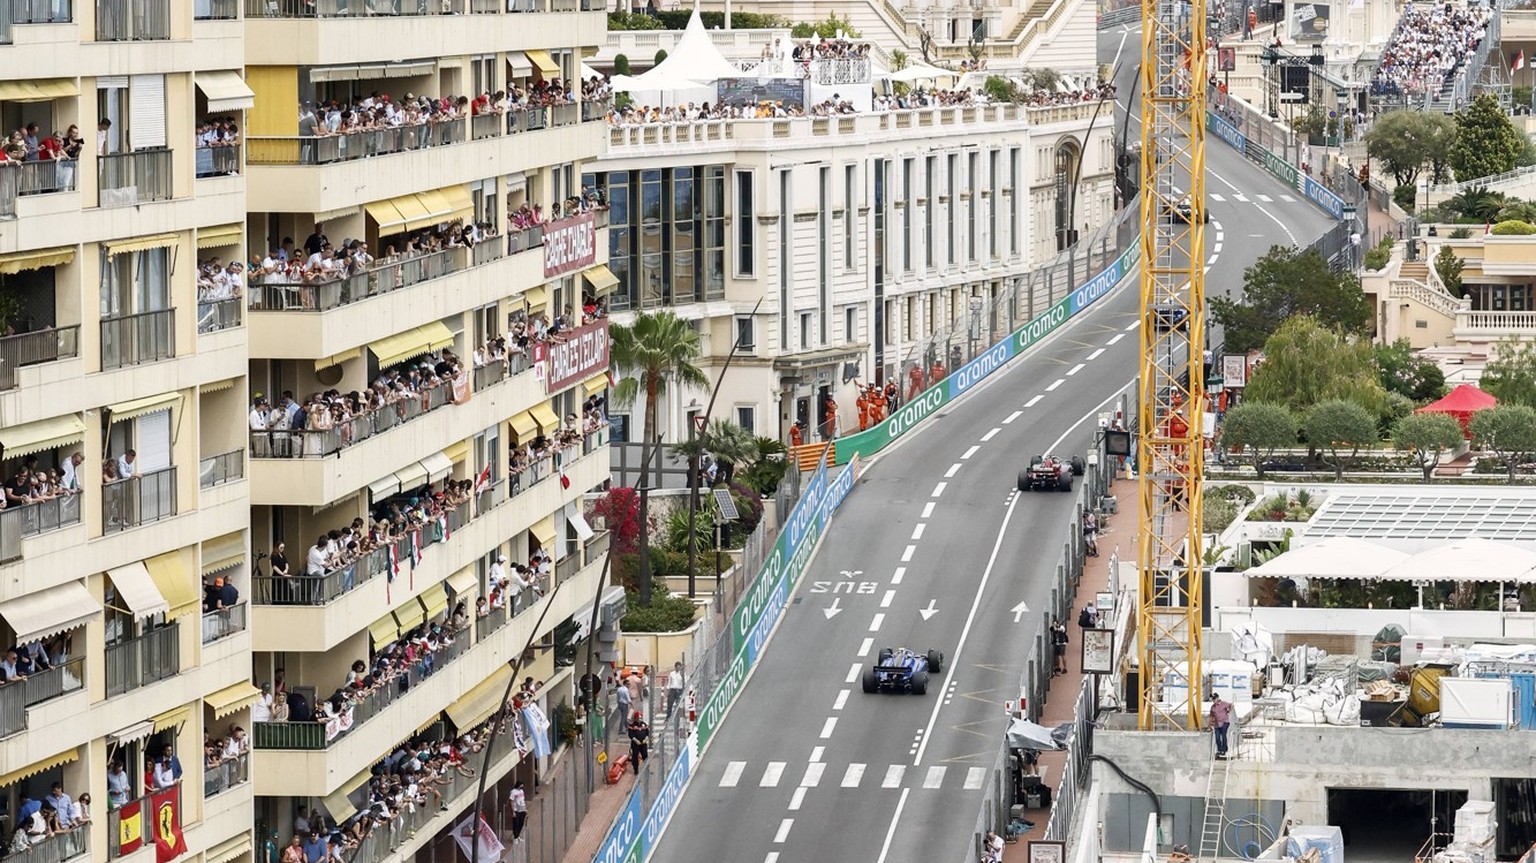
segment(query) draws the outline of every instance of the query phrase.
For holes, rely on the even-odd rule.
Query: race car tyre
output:
[[[1063,492],[1070,492],[1072,487],[1072,477],[1070,473],[1064,472],[1058,477],[1058,489]]]
[[[929,670],[936,674],[942,672],[943,658],[942,653],[934,649],[930,649],[927,654],[927,658]]]
[[[926,694],[928,679],[928,673],[925,671],[919,671],[912,675],[910,686],[913,694],[920,695]]]
[[[892,648],[888,647],[884,647],[878,652],[876,665],[886,665],[894,652]]]
[[[863,673],[862,680],[862,688],[864,693],[874,693],[879,691],[879,680],[875,671],[871,668],[866,668]]]
[[[1029,471],[1025,470],[1020,472],[1018,479],[1018,491],[1027,491],[1031,490],[1029,475]]]
[[[1084,459],[1080,456],[1074,456],[1071,460],[1071,471],[1074,476],[1083,476],[1086,466]]]
[[[1038,465],[1043,461],[1042,456],[1037,455],[1031,457],[1029,464],[1030,469]]]

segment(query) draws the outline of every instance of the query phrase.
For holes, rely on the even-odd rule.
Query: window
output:
[[[734,220],[736,228],[735,272],[738,276],[751,277],[755,274],[755,238],[754,175],[752,171],[737,170],[735,174],[736,187]]]
[[[607,173],[606,188],[610,219],[609,239],[610,245],[609,268],[619,280],[619,286],[609,300],[610,309],[629,309],[638,301],[632,245],[635,233],[632,227],[633,212],[630,203],[630,173],[623,171]]]
[[[755,406],[737,406],[736,411],[736,420],[738,425],[745,430],[749,432],[755,433]]]
[[[992,194],[988,210],[988,222],[989,256],[994,259],[998,257],[997,221],[999,166],[999,151],[993,149],[989,154],[988,178]]]
[[[724,273],[727,242],[725,224],[727,205],[726,172],[723,166],[712,166],[703,169],[702,185],[703,211],[702,215],[703,251],[702,276],[705,282],[705,300],[725,299]]]
[[[936,190],[937,157],[931,156],[926,159],[925,186],[924,230],[925,262],[926,267],[931,269],[934,265],[934,240],[933,235],[935,210],[938,204]]]
[[[852,272],[855,268],[856,250],[856,229],[858,217],[858,206],[856,185],[857,169],[855,165],[847,165],[845,169],[845,210],[844,235],[845,269]]]
[[[780,303],[780,350],[789,350],[788,316],[790,312],[791,253],[792,220],[791,199],[792,177],[791,169],[785,169],[780,172],[778,259]],[[803,328],[808,319],[808,314],[803,321]],[[802,336],[802,348],[805,340]]]
[[[100,314],[104,320],[168,309],[170,305],[169,265],[169,248],[159,248],[111,256],[103,251]]]
[[[819,331],[821,342],[824,346],[830,328],[828,318],[830,307],[830,278],[832,265],[831,256],[831,213],[832,201],[831,168],[822,166],[819,171],[819,207],[818,211],[819,235],[818,278],[819,301],[818,306],[820,314]]]
[[[968,260],[975,263],[977,256],[978,209],[980,205],[980,190],[978,182],[979,153],[973,151],[968,154],[967,179],[967,186],[970,196],[968,201],[967,212],[969,231],[967,240]]]
[[[640,198],[638,215],[640,225],[639,244],[640,269],[639,276],[640,308],[653,309],[663,305],[670,287],[663,272],[665,254],[663,249],[664,237],[663,187],[661,170],[640,170]]]
[[[857,328],[857,307],[853,306],[845,307],[844,318],[844,324],[845,342],[850,344],[856,342]]]
[[[908,295],[904,300],[904,309],[902,317],[903,331],[905,340],[910,341],[914,340],[913,326],[916,319],[915,308],[915,297]]]
[[[916,205],[916,199],[914,185],[914,161],[911,157],[903,161],[903,190],[906,204],[902,208],[902,221],[901,225],[903,254],[902,258],[903,270],[909,273],[912,269],[912,245],[913,211]]]
[[[1015,147],[1010,149],[1009,204],[1009,217],[1010,255],[1018,256],[1020,247],[1019,240],[1019,223],[1018,212],[1019,200],[1022,193],[1019,181],[1021,168],[1021,148]]]
[[[949,201],[947,209],[948,225],[946,238],[947,242],[947,262],[954,265],[957,260],[957,211],[960,205],[958,159],[958,155],[951,153],[947,158],[946,190],[949,197]]]
[[[735,317],[735,338],[740,350],[748,352],[755,350],[756,345],[755,330],[755,319],[749,315],[740,315]]]
[[[670,196],[668,216],[662,220],[669,223],[669,272],[664,275],[663,302],[669,305],[691,303],[698,300],[695,255],[701,245],[695,223],[699,202],[695,195],[694,170],[689,167],[678,167],[671,170],[665,186]]]
[[[800,348],[804,349],[810,346],[811,340],[811,331],[812,315],[808,312],[802,312],[800,316],[799,324],[800,328]]]

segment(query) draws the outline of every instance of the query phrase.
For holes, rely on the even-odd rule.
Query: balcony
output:
[[[237,20],[239,12],[239,0],[193,0],[194,20]]]
[[[206,645],[245,631],[247,626],[247,603],[242,601],[232,607],[204,613],[202,617],[202,643]]]
[[[14,25],[71,23],[73,20],[71,0],[0,0],[0,44],[13,44],[13,34],[12,29]]]
[[[106,371],[173,358],[175,354],[175,308],[110,318],[100,320],[101,350],[101,370]]]
[[[9,863],[59,863],[89,853],[90,828],[87,824],[48,837],[22,851],[9,853],[4,859]]]
[[[245,450],[241,449],[209,457],[201,460],[199,464],[199,488],[204,489],[245,478]]]
[[[77,657],[60,666],[30,675],[24,680],[0,685],[0,739],[27,730],[27,708],[78,690],[83,687],[84,657]]]
[[[177,515],[177,470],[174,466],[102,486],[102,528],[104,534],[111,534]]]
[[[117,644],[107,646],[105,651],[106,673],[106,694],[110,698],[171,677],[179,673],[179,622],[172,621],[163,626]]]
[[[1454,336],[1458,342],[1494,342],[1507,339],[1530,341],[1536,338],[1536,311],[1493,311],[1458,308],[1455,312]]]
[[[345,278],[314,282],[267,281],[250,285],[250,306],[253,311],[325,312],[462,271],[470,266],[470,251],[463,248],[453,248],[375,267]]]
[[[105,208],[136,205],[148,202],[168,200],[172,197],[173,151],[164,147],[98,156],[98,206]]]
[[[79,523],[82,495],[75,494],[20,506],[12,506],[0,511],[0,565],[23,558],[23,542],[25,538]]]
[[[406,399],[381,409],[357,415],[341,426],[324,430],[250,431],[250,447],[253,457],[260,459],[277,459],[324,458],[335,454],[343,449],[388,431],[432,411],[452,405],[452,387],[450,383],[444,383],[420,391],[419,398]]]
[[[0,336],[0,392],[18,387],[17,368],[35,365],[78,357],[79,325],[68,326],[9,336]]]
[[[109,847],[108,859],[114,859],[124,855],[119,845],[120,838],[123,834],[120,825],[123,818],[139,818],[141,825],[149,825],[152,829],[140,831],[146,847],[154,847],[153,826],[157,823],[154,817],[151,795],[147,794],[142,797],[128,802],[123,806],[109,812],[107,828]],[[181,785],[177,784],[171,790],[176,796],[176,808],[183,820],[183,828],[187,828],[187,817],[180,798]]]
[[[225,146],[209,147],[200,146],[195,149],[195,174],[197,178],[203,178],[234,175],[239,173],[241,166],[241,153],[242,147],[238,144]],[[233,0],[212,0],[216,3],[227,3],[230,8],[230,19],[216,18],[207,20],[233,20],[234,6]]]
[[[20,163],[7,163],[0,166],[0,217],[10,218],[17,216],[17,201],[19,197],[75,191],[78,166],[78,160],[51,160]],[[0,0],[0,9],[5,8],[5,0]]]
[[[242,313],[243,297],[232,297],[215,300],[198,300],[198,335],[203,335],[239,327],[242,323]]]
[[[100,42],[170,40],[170,0],[96,0],[96,40]]]
[[[249,763],[250,753],[243,753],[232,758],[225,758],[212,767],[205,767],[204,776],[204,798],[215,796],[233,787],[249,782],[250,777]]]

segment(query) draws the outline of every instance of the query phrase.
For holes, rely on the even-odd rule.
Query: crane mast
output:
[[[1206,0],[1142,0],[1142,60],[1140,69],[1141,169],[1140,275],[1141,299],[1138,462],[1139,526],[1139,727],[1144,730],[1198,730],[1201,722],[1201,601],[1202,591],[1201,508],[1203,441],[1204,268],[1206,95]],[[1166,684],[1186,681],[1188,698],[1169,697],[1163,704]]]

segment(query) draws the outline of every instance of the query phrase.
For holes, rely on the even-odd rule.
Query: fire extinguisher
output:
[[[690,688],[687,697],[687,712],[689,723],[696,723],[698,719],[697,715],[695,691]]]

